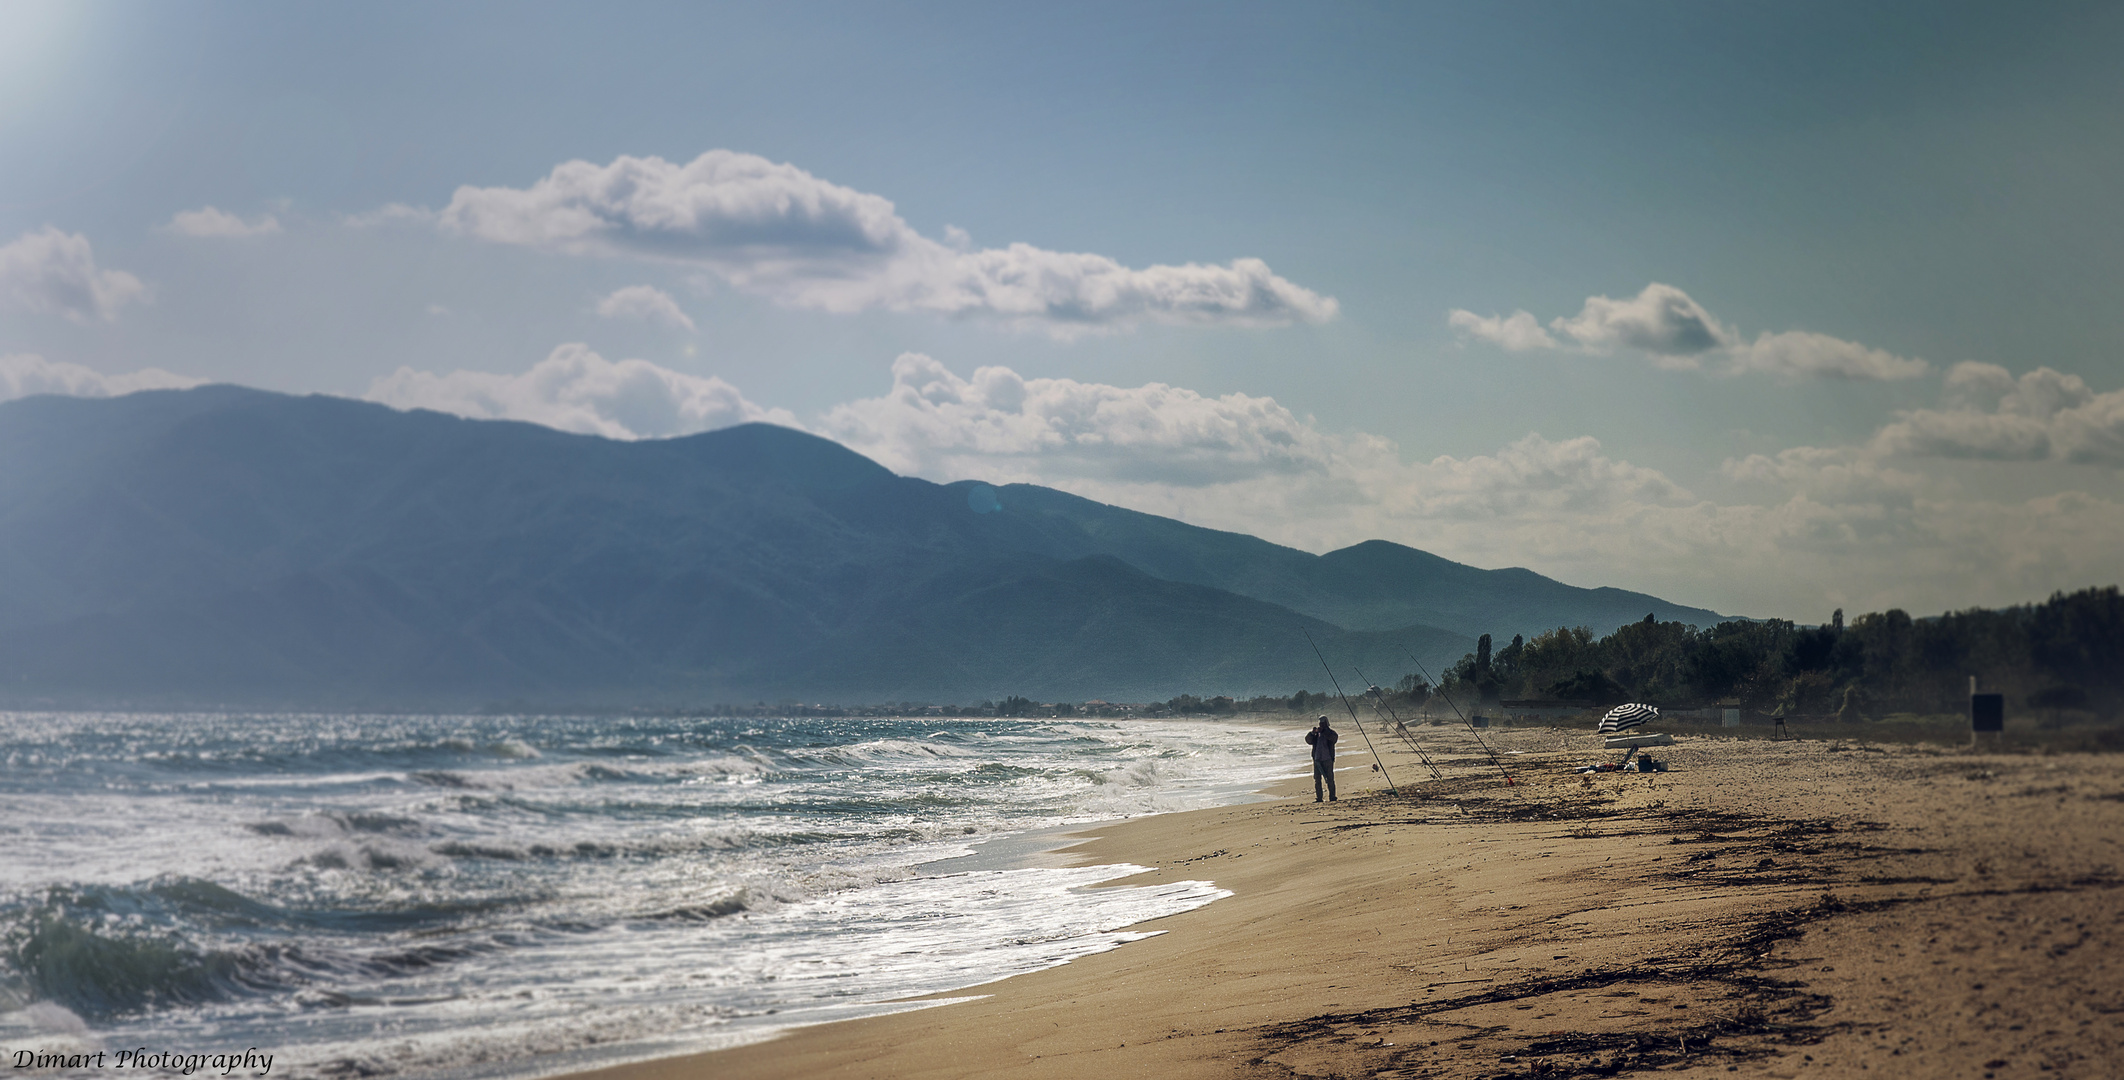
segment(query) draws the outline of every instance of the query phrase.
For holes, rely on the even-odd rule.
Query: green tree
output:
[[[2111,698],[2124,690],[2124,596],[2115,585],[2100,589],[2087,589],[2072,594],[2056,593],[2032,613],[2027,625],[2031,660],[2047,680],[2084,687]]]
[[[1597,670],[1586,669],[1577,672],[1548,686],[1545,690],[1550,697],[1568,701],[1586,701],[1598,706],[1609,706],[1624,703],[1630,696],[1628,690],[1606,674]]]

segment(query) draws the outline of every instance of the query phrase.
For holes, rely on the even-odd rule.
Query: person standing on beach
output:
[[[1337,801],[1334,771],[1334,747],[1340,736],[1329,724],[1329,716],[1322,714],[1318,719],[1317,727],[1307,732],[1305,739],[1310,746],[1313,761],[1316,802],[1321,802],[1322,782],[1324,777],[1327,801]]]

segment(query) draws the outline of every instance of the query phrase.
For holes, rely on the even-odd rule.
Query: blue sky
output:
[[[1580,584],[1629,586],[1726,611],[1821,621],[1829,610],[2012,603],[2124,577],[2124,323],[2113,314],[2124,277],[2122,13],[2113,5],[1771,4],[414,5],[52,4],[16,2],[0,15],[0,392],[108,393],[203,379],[527,419],[618,437],[659,437],[755,418],[810,428],[920,476],[1030,481],[1320,551],[1378,535],[1483,566],[1522,565]]]

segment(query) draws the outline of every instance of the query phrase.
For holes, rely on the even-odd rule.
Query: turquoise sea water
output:
[[[1029,830],[1231,802],[1305,762],[1292,732],[1211,722],[957,719],[801,719],[0,713],[0,1050],[273,1051],[272,1076],[525,1076],[751,1041],[783,1026],[888,1011],[890,999],[973,986],[1139,938],[1123,928],[1223,896],[1211,882],[1088,890],[1134,867],[1031,868],[992,854]]]

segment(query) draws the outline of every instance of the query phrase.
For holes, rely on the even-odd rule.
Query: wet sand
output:
[[[1158,867],[1117,885],[1206,878],[1236,895],[1142,927],[1165,933],[1063,966],[978,988],[980,1000],[792,1031],[767,1043],[598,1071],[601,1080],[816,1077],[1547,1077],[1627,1075],[2114,1078],[2124,1071],[2124,756],[1975,753],[1942,747],[1688,737],[1655,752],[1672,765],[1668,773],[1575,775],[1572,766],[1616,757],[1585,731],[1513,730],[1491,736],[1518,782],[1506,787],[1464,731],[1424,728],[1417,735],[1446,777],[1435,780],[1405,747],[1386,756],[1401,792],[1390,795],[1354,737],[1343,740],[1342,802],[1318,804],[1293,781],[1275,801],[1125,821],[1052,858]]]

